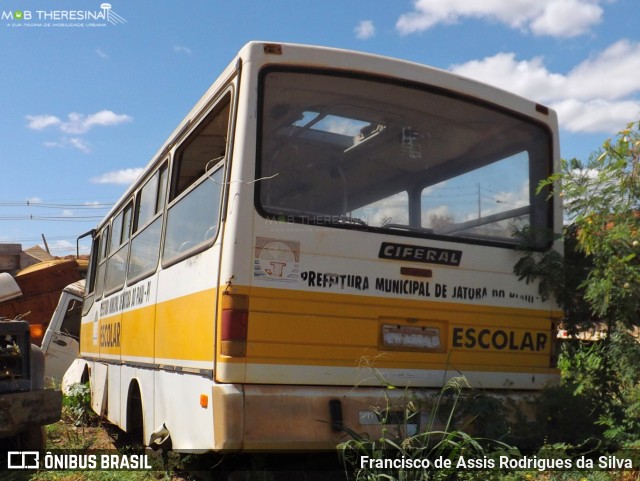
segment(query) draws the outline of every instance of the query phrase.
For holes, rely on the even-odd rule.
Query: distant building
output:
[[[23,251],[21,255],[21,269],[42,261],[48,261],[57,259],[45,250],[38,245],[37,245]]]
[[[51,255],[39,246],[34,246],[23,251],[21,244],[9,243],[0,243],[0,272],[7,272],[14,276],[18,271],[40,262],[56,259]]]

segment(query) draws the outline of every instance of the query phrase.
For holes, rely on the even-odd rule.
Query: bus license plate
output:
[[[439,328],[420,326],[385,324],[382,327],[382,335],[383,345],[388,348],[436,350],[441,349],[440,332]]]

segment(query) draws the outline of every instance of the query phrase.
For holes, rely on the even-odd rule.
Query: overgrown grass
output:
[[[424,429],[414,434],[410,434],[410,426],[415,424],[424,406],[411,390],[405,390],[400,402],[403,416],[390,424],[390,413],[398,411],[398,404],[385,395],[386,405],[374,410],[382,425],[382,435],[376,440],[348,428],[344,428],[351,438],[338,446],[339,453],[347,471],[353,474],[356,480],[371,481],[377,480],[400,481],[437,480],[449,479],[454,475],[459,479],[491,479],[495,473],[483,470],[460,471],[459,459],[489,460],[501,454],[518,454],[517,448],[498,440],[476,437],[462,430],[454,428],[454,418],[462,392],[468,385],[464,377],[457,377],[450,380],[432,401],[429,418]],[[389,466],[395,459],[396,465]]]
[[[169,481],[173,479],[170,474],[162,472],[134,471],[49,471],[37,473],[30,477],[28,481],[165,481]]]
[[[122,454],[131,452],[131,446],[126,443],[126,433],[117,433],[115,428],[103,424],[98,416],[90,408],[90,389],[88,383],[72,385],[67,394],[63,394],[63,403],[61,421],[46,427],[47,441],[47,450],[60,453],[69,452],[89,454],[99,452],[103,453],[115,449],[114,443]],[[176,474],[176,469],[180,467],[180,460],[176,457],[150,457],[153,470],[113,470],[109,471],[97,470],[93,471],[69,470],[43,470],[36,472],[29,471],[2,473],[2,481],[153,481],[188,481],[189,477]]]
[[[464,378],[453,378],[437,395],[428,397],[408,389],[401,391],[383,382],[385,393],[384,404],[374,410],[381,423],[381,435],[375,439],[345,427],[350,438],[337,446],[348,480],[365,481],[438,481],[445,480],[478,481],[640,481],[640,474],[636,471],[552,471],[483,469],[481,465],[470,467],[459,464],[459,459],[485,461],[504,455],[517,459],[523,446],[536,449],[526,453],[540,457],[560,455],[572,456],[597,447],[593,445],[564,443],[548,446],[557,439],[566,438],[586,420],[573,417],[584,414],[574,402],[573,393],[563,385],[543,391],[536,404],[537,418],[533,421],[513,418],[513,423],[508,422],[508,411],[516,409],[481,391],[470,389]],[[48,449],[69,449],[88,452],[112,447],[104,442],[119,444],[122,453],[129,451],[123,432],[118,440],[113,429],[110,437],[89,409],[88,387],[76,387],[64,400],[63,421],[47,427]],[[174,458],[154,459],[152,471],[46,471],[3,474],[2,481],[189,481],[195,477],[187,472],[183,459],[176,454]],[[238,479],[263,481],[288,479],[287,474],[236,463],[234,469],[247,468]],[[377,465],[375,460],[402,459],[411,461],[429,459],[429,466],[391,468]],[[574,432],[574,441],[584,440],[588,429]],[[297,479],[324,479],[309,471]],[[362,467],[360,461],[364,455],[375,462]],[[420,423],[416,420],[424,411],[429,412]],[[210,474],[208,479],[218,479],[217,474]],[[418,432],[412,428],[422,424]],[[450,464],[445,466],[442,460],[449,460]]]
[[[596,458],[603,454],[615,454],[591,436],[593,432],[589,426],[579,429],[580,424],[593,426],[593,422],[588,419],[575,418],[572,414],[589,416],[587,412],[571,402],[573,393],[563,386],[550,387],[537,396],[531,407],[533,418],[518,416],[518,405],[509,402],[503,403],[485,393],[469,388],[464,378],[454,378],[425,406],[416,401],[421,397],[411,390],[404,390],[401,401],[393,401],[389,395],[385,396],[385,405],[373,409],[381,422],[381,435],[374,439],[345,427],[349,439],[337,447],[347,474],[357,481],[433,481],[448,480],[471,481],[489,480],[504,481],[639,481],[638,456],[633,456],[634,470],[601,470],[595,465],[595,469],[578,469],[576,460],[584,455]],[[534,458],[547,460],[562,459],[571,463],[567,470],[545,469],[500,468],[499,456],[506,456],[511,460]],[[428,421],[420,432],[412,433],[409,428],[424,407],[429,413]],[[396,419],[388,413],[400,411],[404,415]],[[618,458],[629,458],[629,452],[618,452]],[[550,439],[567,439],[550,445]],[[401,464],[390,465],[395,460]],[[581,441],[577,445],[570,441]]]

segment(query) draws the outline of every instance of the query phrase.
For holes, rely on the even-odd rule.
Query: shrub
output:
[[[91,410],[91,395],[89,383],[82,384],[77,383],[69,387],[68,391],[63,397],[63,416],[72,422],[76,426],[86,426],[96,419],[97,415]]]
[[[562,162],[562,171],[540,184],[540,190],[549,186],[560,187],[570,225],[565,230],[565,256],[559,262],[558,254],[527,252],[513,269],[526,282],[539,281],[541,296],[554,294],[564,312],[563,325],[574,335],[598,324],[606,334],[601,339],[590,345],[574,340],[566,343],[559,364],[562,374],[562,385],[554,391],[543,393],[542,403],[546,402],[546,408],[566,413],[566,407],[581,409],[582,426],[564,426],[562,422],[551,424],[549,435],[576,443],[593,436],[605,447],[609,449],[638,445],[637,434],[640,430],[640,346],[637,338],[631,335],[640,325],[640,151],[640,121],[628,125],[614,140],[607,140],[600,151],[593,155],[586,164],[576,159]]]
[[[389,412],[396,410],[398,406],[387,397],[387,405],[375,410],[379,417],[382,427],[382,436],[377,439],[372,439],[347,428],[345,430],[351,438],[338,445],[339,455],[346,469],[352,470],[356,480],[372,481],[377,480],[400,481],[449,479],[456,473],[457,479],[490,479],[498,474],[482,470],[465,470],[459,466],[459,459],[472,459],[486,460],[503,453],[517,453],[517,449],[499,441],[473,436],[462,430],[454,429],[453,423],[463,390],[469,386],[463,377],[450,379],[433,401],[430,418],[424,431],[414,434],[407,434],[407,426],[411,424],[414,417],[419,415],[422,406],[416,402],[417,397],[413,391],[406,390],[403,397],[404,415],[395,426],[390,423]],[[402,464],[396,467],[384,466],[385,460],[401,460]],[[415,467],[415,461],[428,460],[428,466]],[[442,465],[442,460],[450,460],[449,468]],[[361,465],[363,456],[372,462]],[[434,428],[442,423],[442,429]],[[446,406],[445,413],[439,412]],[[439,466],[435,460],[440,460]]]

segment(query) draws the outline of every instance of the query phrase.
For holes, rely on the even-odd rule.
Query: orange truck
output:
[[[31,343],[40,346],[49,321],[54,313],[62,292],[66,286],[83,278],[86,271],[87,263],[86,259],[72,257],[40,262],[18,272],[14,279],[20,291],[17,297],[6,299],[0,298],[0,318],[12,319],[19,318],[29,321],[30,327]]]

